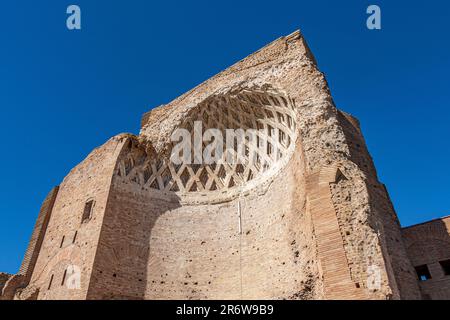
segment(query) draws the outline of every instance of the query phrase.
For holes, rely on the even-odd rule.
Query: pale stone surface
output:
[[[0,273],[0,293],[1,293],[4,286],[9,279],[12,275],[10,274],[5,273],[1,272]]]
[[[48,211],[51,216],[47,224],[37,223],[22,269],[31,275],[9,286],[9,292],[16,292],[16,299],[365,299],[421,299],[421,293],[414,269],[403,242],[400,225],[384,185],[379,182],[357,120],[335,108],[325,79],[300,33],[296,32],[277,40],[171,102],[144,115],[139,136],[124,134],[112,138],[71,171],[56,191],[51,193],[41,209],[43,222]],[[261,142],[279,147],[280,153],[274,154],[269,147],[258,153],[261,163],[238,166],[220,165],[174,165],[167,160],[172,148],[170,136],[177,127],[192,130],[195,120],[201,120],[205,129],[247,128],[262,129]],[[77,265],[81,272],[79,288],[67,288],[68,268]],[[41,245],[39,238],[45,232]]]

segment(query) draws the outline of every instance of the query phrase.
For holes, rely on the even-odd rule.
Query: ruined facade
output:
[[[358,121],[335,107],[325,79],[300,33],[296,32],[275,41],[166,105],[154,109],[143,116],[140,135],[122,134],[114,137],[94,151],[68,174],[59,187],[53,189],[43,203],[20,272],[15,275],[0,274],[1,299],[419,299],[450,298],[450,280],[446,273],[446,260],[450,259],[449,220],[445,219],[402,230],[385,186],[378,180],[375,168],[364,141]],[[245,141],[244,161],[240,163],[219,162],[210,164],[173,163],[170,158],[174,147],[171,136],[179,127],[194,133],[196,120],[202,123],[201,134],[208,129],[258,129],[257,150],[250,148],[250,141]]]

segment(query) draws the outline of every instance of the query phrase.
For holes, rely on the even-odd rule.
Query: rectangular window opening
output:
[[[90,200],[85,203],[84,211],[83,212],[82,223],[89,221],[92,215],[93,205],[94,207],[94,200]]]
[[[416,266],[415,268],[419,281],[424,281],[428,280],[432,278],[427,265]]]

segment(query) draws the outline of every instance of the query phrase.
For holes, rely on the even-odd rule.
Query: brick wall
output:
[[[325,79],[300,33],[296,32],[286,37],[282,37],[166,105],[144,115],[139,138],[123,135],[115,137],[93,152],[65,178],[59,190],[32,276],[30,287],[39,289],[39,299],[78,299],[245,298],[290,298],[294,299],[331,298],[420,298],[418,285],[401,236],[399,223],[385,188],[377,179],[375,168],[366,147],[356,119],[338,111],[334,104]],[[185,195],[145,188],[136,174],[132,181],[119,174],[119,163],[131,154],[165,155],[170,147],[170,135],[190,112],[215,93],[254,89],[281,92],[292,101],[293,118],[298,134],[295,151],[288,164],[264,182],[239,195],[226,190],[216,198],[202,195],[193,200]],[[68,264],[78,265],[81,272],[81,288],[69,291],[62,283]],[[91,200],[95,202],[91,219],[83,223],[81,219],[87,201]],[[373,288],[369,286],[379,275],[380,287]]]
[[[119,136],[111,139],[102,146],[96,149],[82,162],[69,173],[61,184],[54,203],[53,209],[31,279],[30,285],[39,290],[39,299],[85,299],[90,280],[90,275],[97,247],[98,239],[102,223],[104,210],[108,197],[111,179],[116,160],[125,139]],[[80,283],[78,288],[69,289],[63,280],[70,280],[71,275],[67,274],[68,266],[75,266],[73,270],[80,271]],[[91,218],[88,222],[82,223],[82,216],[86,201],[93,198],[95,202]]]
[[[378,181],[376,169],[367,147],[358,122],[355,118],[343,112],[338,112],[338,119],[345,136],[349,151],[351,161],[357,165],[360,175],[349,175],[349,180],[344,179],[332,186],[333,197],[338,215],[345,246],[351,267],[353,278],[359,281],[366,279],[373,268],[370,266],[378,266],[384,268],[388,278],[383,280],[388,282],[392,291],[390,297],[396,299],[420,299],[419,290],[412,266],[405,249],[401,234],[400,224],[386,189],[384,185]],[[366,216],[362,214],[365,210],[371,214]]]
[[[24,275],[28,282],[30,280],[36,263],[47,228],[53,208],[56,197],[58,193],[59,187],[54,187],[49,193],[44,201],[42,205],[35,225],[33,231],[27,250],[25,254],[20,268],[19,273],[20,274]]]
[[[426,266],[431,276],[431,279],[419,281],[420,287],[422,293],[423,299],[450,299],[450,275],[445,273],[440,263],[443,261],[450,261],[450,217],[439,219],[405,228],[402,231],[404,241],[406,245],[407,251],[411,261],[414,267],[422,266]],[[419,280],[417,274],[415,279]]]
[[[284,170],[273,181],[239,198],[230,199],[214,204],[214,199],[205,199],[204,203],[183,203],[183,199],[154,190],[149,190],[115,175],[94,266],[93,277],[88,295],[88,299],[170,299],[309,299],[321,297],[320,279],[318,278],[310,217],[306,215],[301,153],[297,153]],[[239,210],[241,215],[241,233],[239,227]]]

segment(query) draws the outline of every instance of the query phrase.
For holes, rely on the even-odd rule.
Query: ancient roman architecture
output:
[[[384,185],[379,181],[357,119],[335,107],[324,76],[318,69],[314,58],[300,32],[295,32],[273,42],[166,105],[154,109],[143,115],[140,135],[119,134],[94,151],[68,174],[59,186],[53,189],[43,203],[20,271],[15,275],[0,274],[1,299],[423,299],[450,298],[450,217],[402,229]],[[242,162],[231,163],[222,158],[213,163],[173,163],[171,156],[176,145],[170,137],[179,128],[204,135],[210,129],[257,129],[256,139],[244,139]],[[234,144],[231,153],[240,152]],[[204,151],[208,143],[199,146]]]

